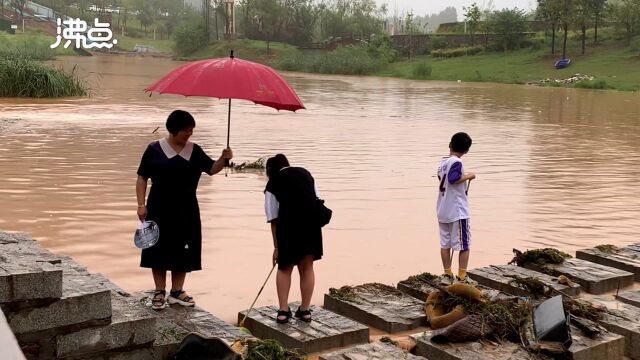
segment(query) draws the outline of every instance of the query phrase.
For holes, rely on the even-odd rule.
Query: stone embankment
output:
[[[5,317],[0,316],[0,345],[3,359],[168,359],[175,353],[183,338],[190,333],[198,333],[206,337],[218,337],[229,343],[251,336],[199,308],[172,307],[159,312],[149,310],[150,293],[128,294],[100,274],[92,274],[69,258],[52,254],[27,236],[0,232],[0,305]],[[258,339],[275,339],[286,346],[323,359],[449,359],[453,360],[548,359],[545,355],[526,350],[520,343],[490,341],[442,344],[434,341],[423,309],[428,296],[439,288],[431,275],[425,273],[400,281],[396,288],[380,284],[366,284],[332,289],[325,297],[324,308],[313,308],[314,321],[308,323],[294,318],[287,324],[276,324],[276,307],[255,308],[246,318],[245,325]],[[591,309],[605,309],[590,322],[572,320],[571,333],[573,343],[564,355],[576,360],[606,360],[640,359],[640,293],[633,288],[640,272],[640,244],[619,248],[608,246],[578,251],[577,259],[567,259],[558,264],[538,264],[525,267],[512,265],[492,266],[469,271],[469,276],[477,282],[486,299],[522,299],[536,304],[554,294],[562,294],[564,299]],[[523,280],[546,289],[543,294],[535,294],[516,280]],[[377,341],[383,332],[394,338]],[[245,319],[246,309],[238,314],[239,321]]]

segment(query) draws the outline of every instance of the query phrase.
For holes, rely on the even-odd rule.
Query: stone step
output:
[[[60,258],[40,247],[36,241],[25,235],[0,232],[0,304],[31,300],[50,300],[62,297],[62,269],[54,265],[60,263]]]
[[[426,360],[426,358],[409,353],[404,350],[392,345],[380,342],[376,342],[370,344],[354,346],[347,349],[333,352],[319,356],[319,360],[355,360],[359,359],[366,360],[383,360],[387,359],[402,360]]]
[[[589,249],[584,249],[576,251],[576,258],[584,260],[630,272],[634,274],[634,279],[636,282],[640,282],[640,252],[629,248],[614,248],[609,251],[603,251],[596,248]]]
[[[424,333],[410,336],[417,342],[416,354],[427,358],[443,360],[520,360],[548,359],[550,358],[529,352],[519,344],[504,342],[498,345],[487,342],[476,342],[439,344],[431,342],[430,338],[433,331],[428,331]],[[572,360],[624,360],[624,337],[610,332],[605,332],[595,339],[589,338],[576,328],[572,327],[572,333],[573,343],[569,349]]]
[[[277,306],[267,306],[252,310],[245,322],[245,327],[249,329],[254,336],[263,339],[274,339],[283,344],[286,348],[295,349],[303,353],[309,353],[325,351],[333,348],[344,347],[355,344],[369,343],[369,327],[327,310],[311,306],[313,320],[309,323],[293,318],[286,324],[276,324]],[[238,321],[243,320],[247,310],[238,313]],[[299,303],[294,303],[289,306],[294,310],[298,308]]]
[[[597,297],[590,300],[592,302],[598,303],[606,306],[608,310],[603,316],[602,320],[599,321],[606,329],[625,338],[625,355],[632,359],[640,359],[640,309],[633,306],[606,298]]]
[[[63,285],[61,298],[45,305],[29,301],[0,304],[0,306],[6,315],[10,326],[20,342],[28,342],[58,334],[63,334],[77,331],[87,327],[109,324],[111,315],[111,293],[106,285],[110,282],[101,275],[88,273],[85,268],[66,257],[62,257],[62,263],[58,265],[63,271]]]
[[[616,299],[620,301],[636,307],[640,309],[640,290],[632,290],[628,291],[622,292],[616,295]]]
[[[422,275],[412,276],[405,280],[398,282],[397,288],[404,293],[418,299],[424,299],[426,300],[430,293],[437,290],[432,280],[428,280]],[[480,290],[485,298],[493,301],[513,299],[513,296],[496,289],[479,284],[474,286]]]
[[[84,329],[76,332],[56,336],[56,342],[57,358],[64,359],[87,358],[95,358],[101,356],[115,356],[114,353],[134,350],[143,347],[151,348],[156,337],[155,329],[156,325],[156,314],[150,314],[144,305],[127,293],[113,290],[111,294],[112,300],[112,316],[110,325]]]
[[[558,283],[557,278],[535,271],[513,265],[503,265],[499,266],[491,266],[470,270],[467,275],[480,284],[503,292],[509,294],[517,296],[531,296],[529,291],[520,287],[514,283],[514,278],[527,278],[531,277],[539,280],[551,289],[557,290],[570,296],[577,296],[580,291],[580,285],[575,283],[570,286]]]
[[[542,266],[529,263],[525,266],[532,270],[545,273],[554,276],[564,275],[574,282],[580,284],[583,290],[589,293],[598,295],[613,290],[633,285],[634,279],[633,273],[606,266],[580,259],[571,258],[566,260],[560,264],[546,264]]]
[[[430,339],[432,335],[433,331],[428,331],[421,333],[410,336],[417,344],[415,354],[429,359],[448,360],[550,360],[550,358],[529,352],[520,345],[506,341],[499,344],[491,342],[484,342],[448,343],[443,344],[433,343]]]
[[[336,296],[325,294],[324,301],[324,308],[357,321],[390,333],[394,333],[414,329],[418,327],[427,325],[427,318],[424,309],[425,303],[405,294],[393,287],[381,284],[366,284],[348,287],[351,298]]]
[[[155,335],[154,351],[156,359],[167,359],[176,352],[183,339],[190,333],[194,332],[206,337],[217,337],[231,343],[236,340],[239,340],[251,337],[251,335],[240,330],[240,328],[229,324],[213,315],[205,310],[197,306],[193,307],[186,307],[179,305],[172,305],[160,311],[155,311],[150,308],[153,295],[153,291],[134,294],[134,296],[138,303],[143,304],[144,310],[157,318],[154,331]]]

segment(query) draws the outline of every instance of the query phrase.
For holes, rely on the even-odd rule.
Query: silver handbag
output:
[[[158,226],[156,222],[152,221],[143,221],[136,230],[134,236],[134,240],[135,246],[141,249],[146,249],[151,247],[155,245],[159,238],[160,231]]]

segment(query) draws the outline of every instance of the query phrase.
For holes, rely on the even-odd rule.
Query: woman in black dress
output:
[[[299,167],[290,167],[287,158],[281,153],[267,160],[266,171],[269,179],[265,191],[265,208],[268,222],[270,222],[275,249],[272,258],[273,264],[278,264],[278,269],[276,281],[279,303],[279,310],[277,316],[277,323],[287,323],[292,314],[288,304],[288,298],[293,268],[297,265],[300,275],[300,286],[302,298],[302,303],[295,313],[295,317],[307,322],[313,320],[309,308],[315,284],[315,276],[313,266],[314,261],[321,259],[323,252],[321,227],[313,220],[312,213],[318,197],[313,177],[306,169]]]
[[[168,302],[188,306],[195,306],[194,299],[186,294],[183,287],[187,272],[201,270],[201,247],[202,243],[200,215],[196,192],[201,173],[212,175],[222,170],[226,159],[231,159],[233,155],[231,149],[224,149],[219,159],[214,162],[198,145],[188,141],[195,126],[195,119],[187,112],[177,109],[168,116],[166,127],[169,133],[167,137],[149,144],[142,157],[137,174],[136,191],[138,206],[138,216],[141,221],[150,220],[157,222],[160,232],[160,236],[156,245],[142,251],[140,267],[152,268],[155,289],[152,305],[153,310],[162,310],[166,305],[165,299],[166,291],[166,272],[171,271],[172,286]],[[153,182],[146,203],[145,198],[148,178]]]

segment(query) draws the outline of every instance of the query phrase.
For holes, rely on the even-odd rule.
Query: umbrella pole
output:
[[[231,98],[229,99],[228,116],[228,123],[227,142],[227,148],[229,148],[230,144],[230,126],[231,108]],[[229,159],[225,159],[225,167],[229,167],[230,163]]]

